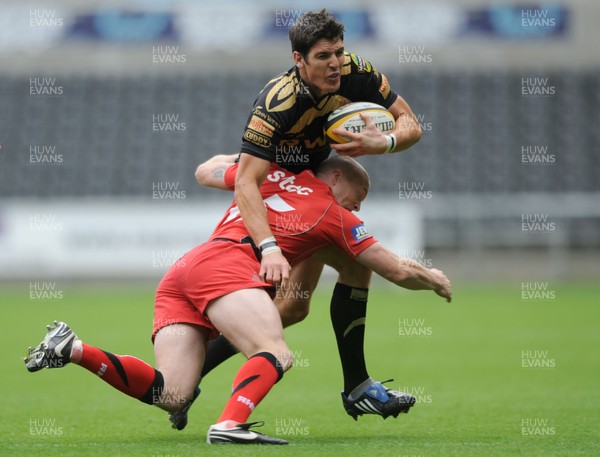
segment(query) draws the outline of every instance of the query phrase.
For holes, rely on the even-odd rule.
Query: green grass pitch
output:
[[[153,364],[153,352],[149,337],[152,319],[153,286],[63,286],[61,298],[50,300],[30,299],[28,285],[4,287],[0,295],[2,318],[2,413],[0,421],[0,456],[135,456],[156,457],[270,455],[285,456],[333,456],[352,455],[405,457],[414,456],[564,456],[599,455],[600,405],[600,309],[597,305],[600,286],[589,284],[548,284],[551,293],[523,298],[521,282],[501,285],[454,285],[454,303],[447,304],[430,292],[408,292],[377,283],[371,288],[366,337],[366,353],[370,375],[379,380],[395,378],[390,387],[411,389],[419,401],[409,414],[395,419],[363,416],[356,423],[343,411],[340,398],[341,372],[328,315],[330,283],[320,289],[314,298],[309,318],[285,333],[298,362],[251,416],[251,420],[265,420],[263,432],[289,440],[288,447],[252,447],[210,446],[204,443],[207,427],[216,420],[227,399],[233,377],[242,360],[238,355],[202,381],[203,392],[191,411],[189,426],[181,432],[170,429],[166,413],[123,395],[77,365],[29,374],[21,361],[28,346],[37,344],[44,335],[45,325],[55,319],[67,321],[85,342],[118,354],[133,354]]]

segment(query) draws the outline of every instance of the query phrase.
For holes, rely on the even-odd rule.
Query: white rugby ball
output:
[[[382,106],[371,102],[355,102],[343,106],[332,112],[328,117],[324,127],[324,133],[329,142],[335,144],[346,143],[350,141],[349,137],[333,133],[333,129],[343,129],[353,133],[360,133],[365,129],[366,125],[362,118],[360,117],[360,113],[367,113],[379,130],[385,133],[391,132],[395,127],[395,118],[389,111]]]

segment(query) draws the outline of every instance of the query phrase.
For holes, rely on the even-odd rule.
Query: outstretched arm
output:
[[[412,290],[432,290],[438,295],[450,302],[452,294],[450,281],[440,270],[434,269],[429,269],[414,261],[406,258],[402,258],[383,246],[380,242],[376,242],[360,253],[357,258],[358,262],[366,266],[381,276],[401,287]]]
[[[195,174],[196,179],[201,185],[222,190],[232,190],[225,185],[224,176],[228,167],[234,164],[238,154],[234,154],[230,155],[217,155],[200,164],[197,168]]]

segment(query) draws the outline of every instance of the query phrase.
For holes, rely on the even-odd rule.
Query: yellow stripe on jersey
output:
[[[268,112],[277,112],[284,111],[292,107],[296,102],[296,94],[294,89],[297,85],[298,82],[295,74],[289,75],[286,74],[282,76],[280,80],[272,87],[266,97],[266,108]]]
[[[345,76],[351,73],[351,65],[352,61],[350,53],[345,52],[344,57],[344,61],[342,65],[341,74],[343,76]]]
[[[302,131],[306,126],[311,124],[313,120],[324,115],[328,115],[336,109],[350,103],[350,100],[340,95],[334,95],[332,96],[325,97],[319,108],[312,107],[305,111],[295,124],[288,130],[287,134],[296,134]]]

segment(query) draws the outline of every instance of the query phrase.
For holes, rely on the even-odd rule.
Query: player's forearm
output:
[[[266,160],[255,157],[248,154],[242,153],[240,159],[235,181],[235,199],[243,221],[250,235],[257,246],[265,239],[273,236],[269,226],[267,213],[260,190],[260,186],[266,178],[271,164]]]
[[[399,269],[398,276],[399,280],[395,283],[404,288],[411,290],[434,290],[439,286],[433,274],[429,269],[410,259],[403,258],[399,258]]]
[[[396,147],[390,152],[399,152],[408,149],[419,141],[422,135],[422,130],[418,122],[414,116],[404,113],[397,119],[395,129],[390,133],[394,135],[396,142]]]
[[[396,123],[394,130],[391,132],[394,136],[396,140],[396,147],[390,152],[398,152],[407,149],[419,141],[422,134],[422,130],[417,118],[416,118],[407,102],[399,95],[389,109],[390,113],[394,116]]]
[[[230,190],[225,184],[224,178],[226,169],[235,163],[238,154],[234,154],[230,155],[217,155],[212,157],[198,166],[195,173],[195,177],[199,184],[208,187],[216,188],[222,190]]]
[[[369,247],[358,256],[358,261],[389,281],[401,287],[412,290],[434,290],[438,285],[432,272],[420,264],[412,260],[400,257],[382,245],[378,242]]]
[[[411,290],[435,290],[438,286],[434,276],[429,269],[410,259],[393,256],[396,257],[396,266],[392,268],[389,277],[387,279],[399,286]]]
[[[235,199],[243,221],[250,235],[258,247],[260,242],[273,235],[268,222],[267,214],[259,188],[257,184],[252,182],[247,182],[243,180],[237,180],[235,187]]]

